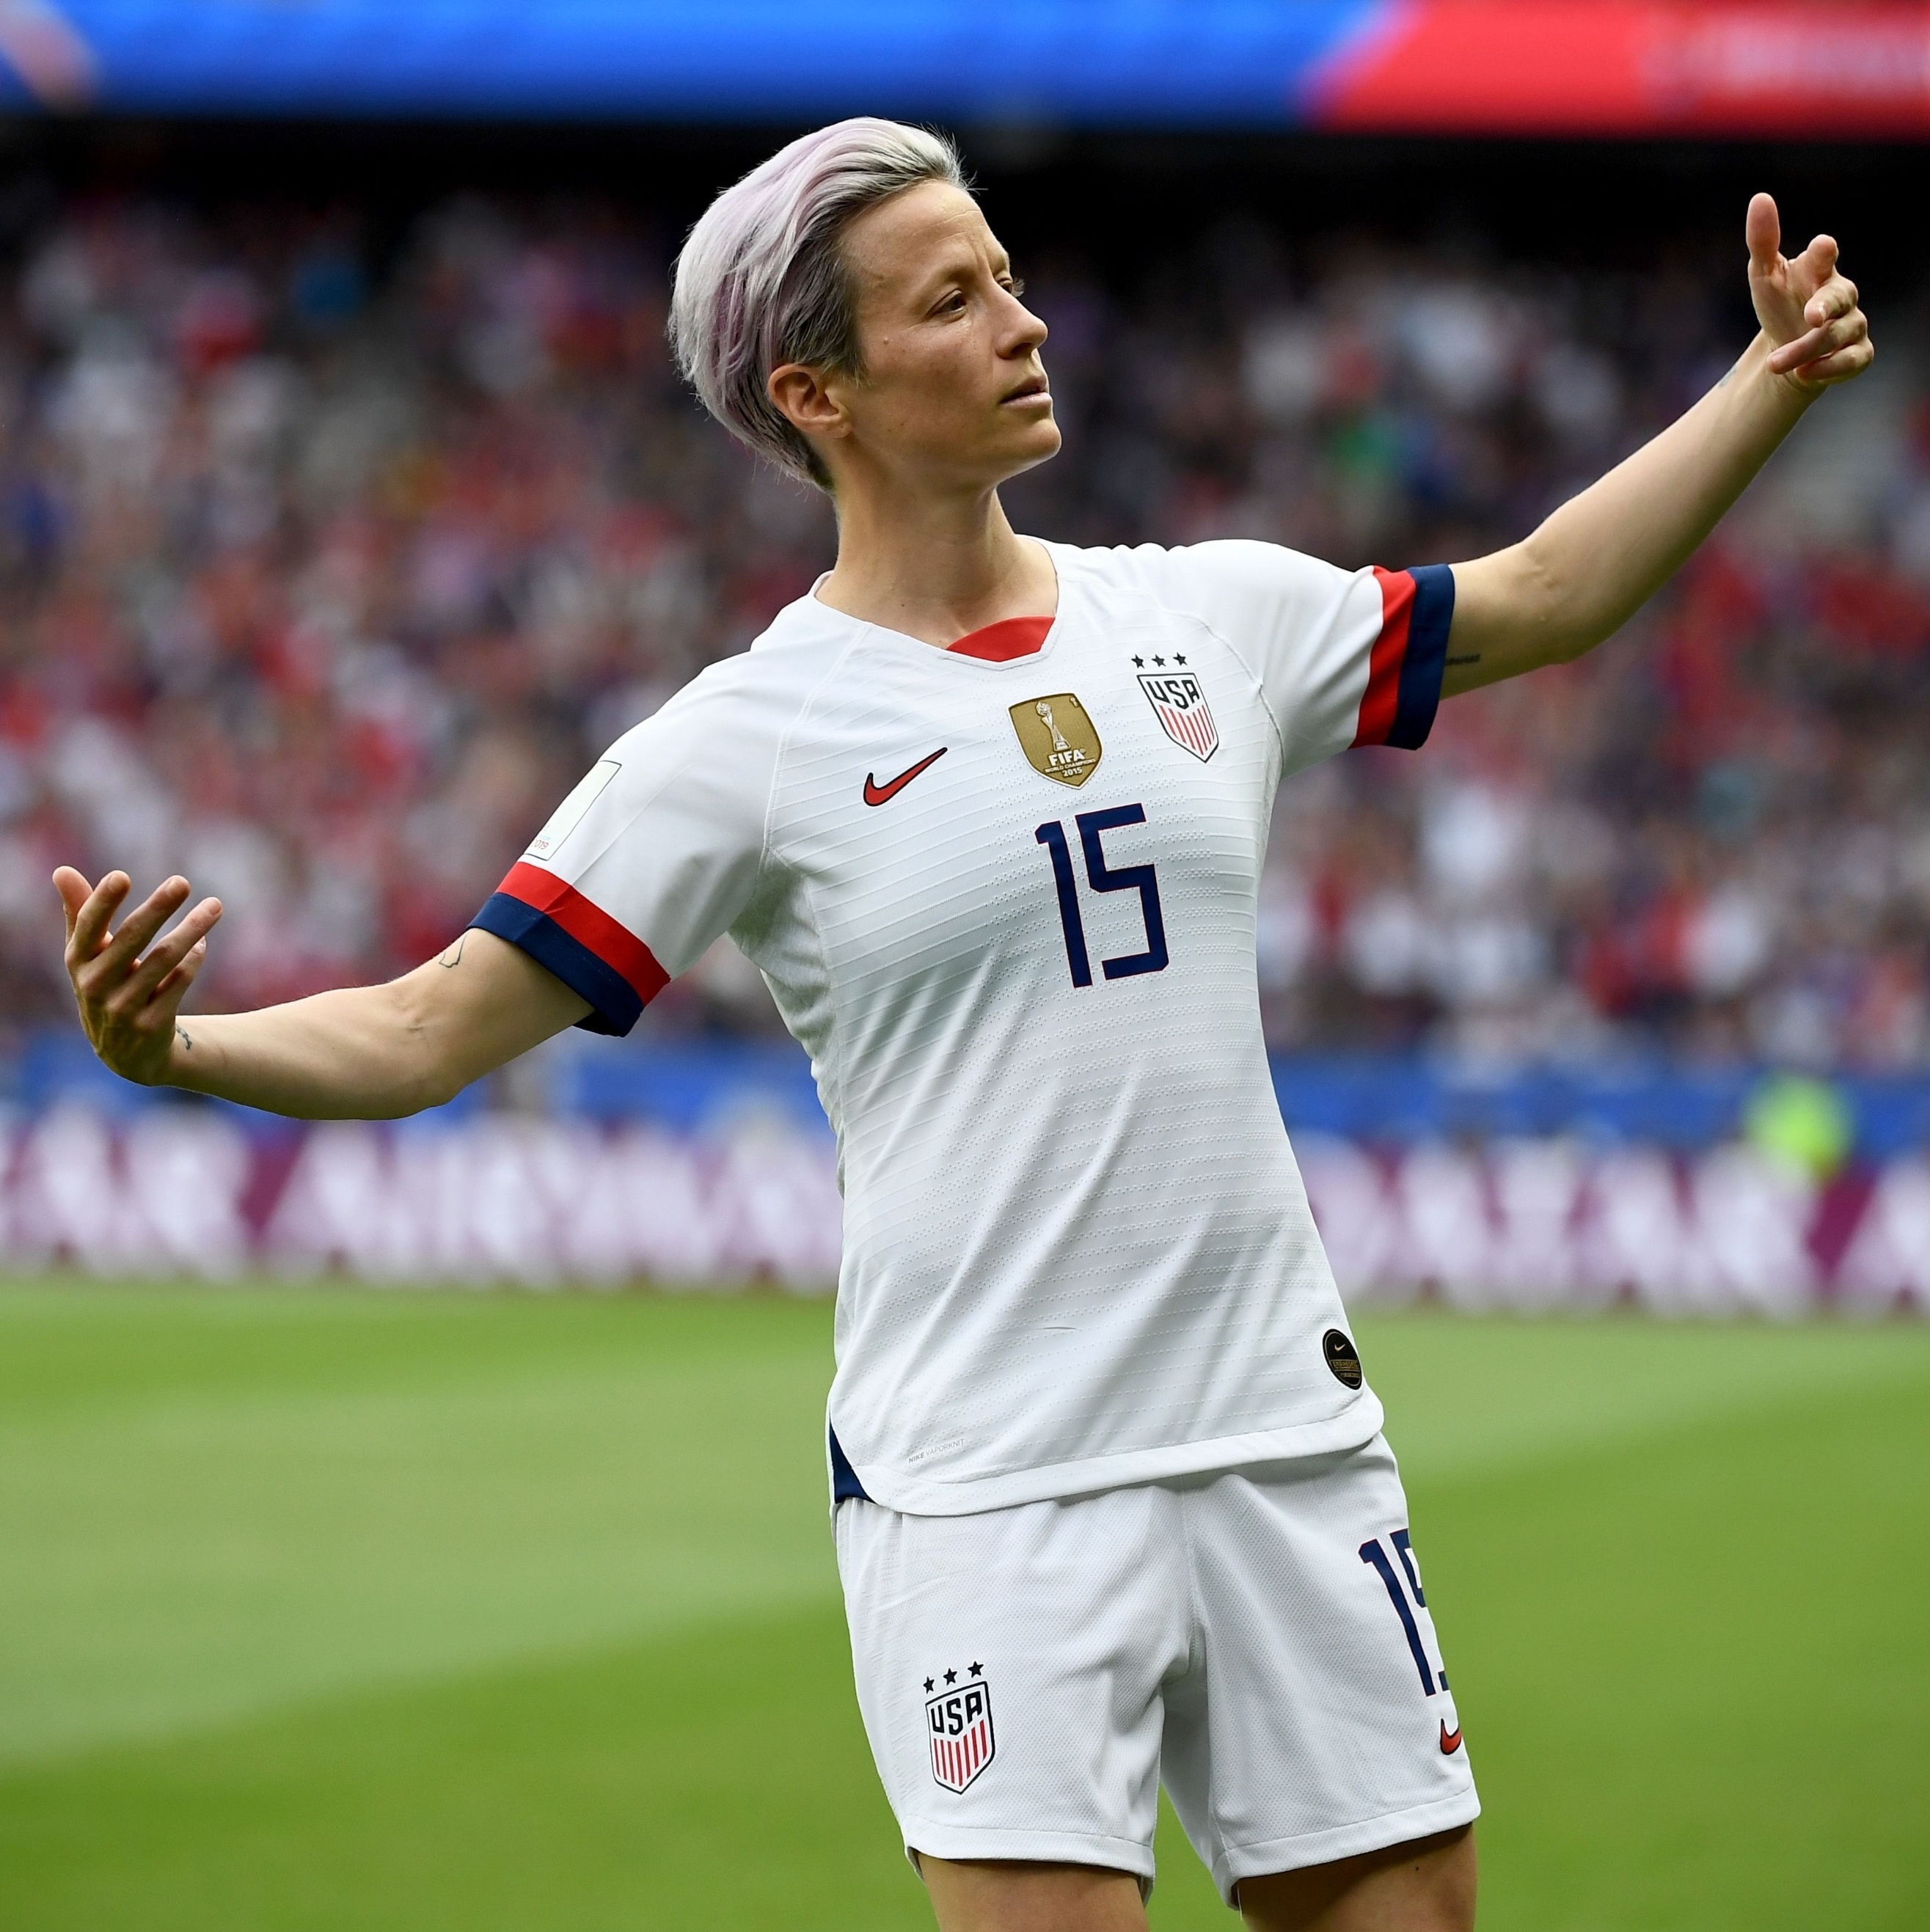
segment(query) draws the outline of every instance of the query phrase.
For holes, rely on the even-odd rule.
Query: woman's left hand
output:
[[[1866,319],[1859,307],[1856,287],[1837,269],[1838,245],[1833,238],[1820,235],[1793,261],[1780,254],[1780,218],[1772,196],[1757,193],[1750,203],[1745,225],[1749,252],[1749,285],[1756,314],[1771,346],[1769,370],[1809,394],[1862,374],[1874,357]]]

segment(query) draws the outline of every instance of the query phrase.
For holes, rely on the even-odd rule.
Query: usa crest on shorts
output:
[[[944,1673],[950,1682],[941,1688],[928,1678],[926,1708],[932,1774],[939,1786],[957,1794],[964,1792],[992,1761],[995,1748],[988,1682],[983,1678],[982,1666],[974,1662],[962,1681],[956,1670]]]
[[[1141,672],[1138,680],[1167,736],[1202,762],[1210,760],[1220,744],[1217,728],[1199,677],[1189,671]]]

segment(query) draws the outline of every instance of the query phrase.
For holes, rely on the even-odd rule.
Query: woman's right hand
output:
[[[65,959],[83,1028],[100,1060],[116,1073],[142,1084],[160,1084],[167,1079],[178,1031],[190,1050],[192,1040],[178,1026],[178,1008],[206,956],[206,937],[222,914],[220,901],[209,897],[194,907],[164,940],[155,937],[188,901],[190,883],[179,875],[166,881],[110,934],[110,924],[131,892],[132,881],[124,872],[110,872],[95,887],[71,867],[62,866],[53,876],[66,914]]]

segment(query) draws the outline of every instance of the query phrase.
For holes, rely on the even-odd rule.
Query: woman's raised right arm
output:
[[[204,898],[163,938],[158,936],[191,896],[186,879],[170,878],[110,933],[110,925],[131,890],[128,874],[111,872],[95,887],[71,867],[54,874],[67,918],[66,960],[84,1029],[98,1057],[113,1071],[143,1084],[172,1084],[284,1114],[308,1118],[392,1118],[433,1106],[584,1016],[589,1005],[518,948],[479,929],[465,932],[435,960],[386,985],[346,988],[254,1012],[179,1019],[180,1003],[206,957],[208,935],[221,915],[218,901]]]

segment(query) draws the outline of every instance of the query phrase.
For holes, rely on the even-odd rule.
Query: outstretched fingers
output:
[[[112,999],[128,1009],[136,1009],[160,995],[161,988],[185,967],[190,956],[198,950],[205,957],[206,936],[222,916],[221,902],[210,897],[203,900],[183,918],[173,930],[149,950]],[[183,992],[194,976],[191,970],[181,987]]]
[[[131,890],[131,880],[124,872],[109,872],[77,907],[71,897],[71,888],[63,879],[86,880],[71,868],[63,868],[54,876],[69,916],[68,963],[71,971],[96,957],[104,945],[110,923]]]
[[[191,890],[188,880],[178,875],[167,880],[122,920],[120,927],[82,970],[90,972],[96,983],[111,985],[129,972],[162,929],[187,902]]]
[[[51,878],[62,902],[68,942],[72,942],[77,921],[94,890],[83,874],[74,868],[65,866],[56,868]]]
[[[147,1085],[167,1081],[174,1044],[176,1011],[206,958],[208,935],[222,915],[220,901],[206,898],[163,934],[190,896],[189,882],[179,875],[169,880],[123,919],[118,931],[109,929],[132,890],[128,874],[114,871],[91,888],[83,874],[64,866],[53,877],[68,918],[67,962],[83,1029],[103,1063],[128,1078]]]

